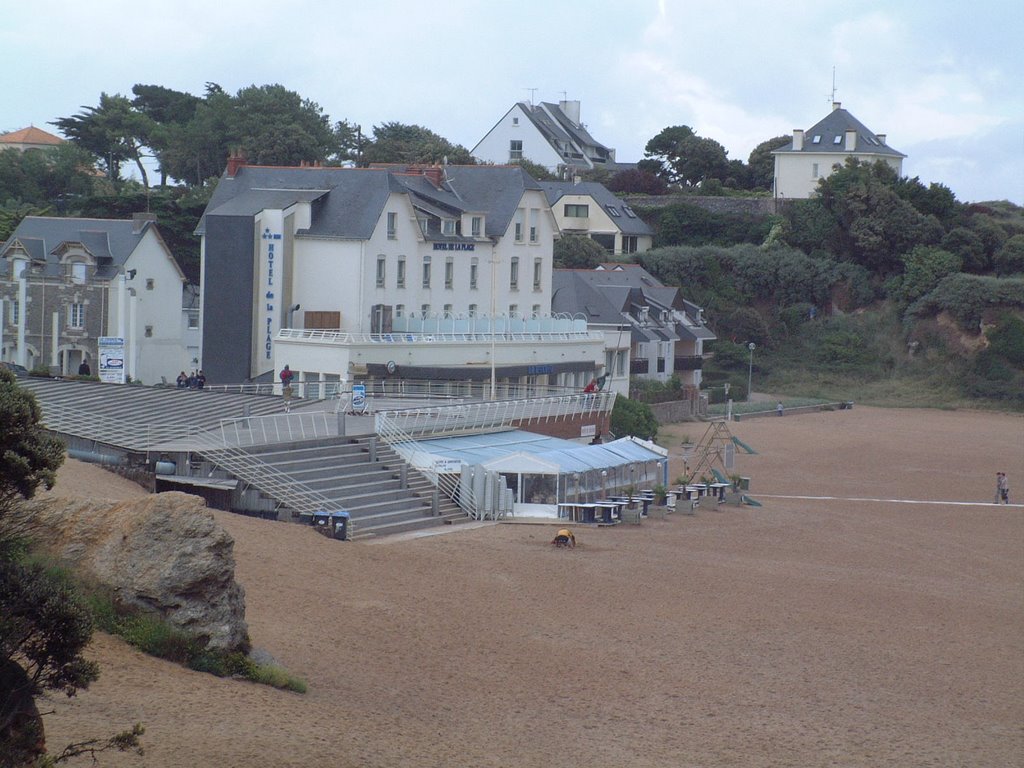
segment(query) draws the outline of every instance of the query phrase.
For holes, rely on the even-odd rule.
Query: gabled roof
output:
[[[581,195],[590,197],[599,205],[623,234],[653,236],[653,229],[634,212],[627,202],[617,197],[603,185],[596,182],[544,181],[538,183],[546,194],[549,204],[554,206],[560,198],[566,195]]]
[[[32,144],[59,145],[65,143],[65,139],[33,126],[6,133],[0,135],[0,144]]]
[[[233,176],[222,176],[195,232],[203,235],[207,216],[234,215],[252,216],[264,209],[283,209],[297,202],[315,202],[311,226],[296,234],[362,240],[370,238],[392,193],[407,194],[413,206],[433,216],[458,218],[464,211],[485,213],[485,234],[492,237],[500,237],[506,232],[524,192],[529,189],[541,189],[519,166],[445,166],[437,170],[444,177],[437,187],[419,170],[405,166],[362,168],[284,167],[241,166]]]
[[[135,250],[153,223],[145,222],[136,229],[135,221],[127,220],[42,217],[28,216],[22,221],[0,251],[0,259],[5,259],[0,267],[5,273],[8,268],[7,258],[15,248],[20,246],[26,250],[33,261],[46,264],[46,275],[58,276],[63,273],[60,264],[61,254],[71,245],[80,244],[97,262],[97,276],[105,280],[113,277]]]
[[[803,145],[802,150],[794,150],[792,139],[788,145],[776,150],[771,154],[784,154],[798,152],[829,153],[848,155],[852,152],[845,148],[845,135],[847,130],[856,131],[856,147],[851,151],[860,154],[876,154],[902,158],[907,156],[890,147],[849,112],[836,103],[828,115],[809,129],[804,132]]]
[[[635,340],[670,340],[686,336],[693,338],[714,339],[715,335],[703,325],[699,308],[681,298],[678,288],[664,286],[638,264],[610,264],[594,270],[576,269],[554,269],[552,280],[552,313],[582,314],[593,325],[628,325],[632,327]],[[669,321],[662,321],[659,315],[661,310],[676,310],[686,316],[684,324],[676,321],[681,315],[672,314]],[[640,307],[649,307],[647,322],[640,322]]]

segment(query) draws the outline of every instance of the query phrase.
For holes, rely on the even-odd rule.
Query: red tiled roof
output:
[[[58,145],[64,143],[65,140],[53,134],[33,126],[4,134],[0,134],[0,144],[39,144]]]

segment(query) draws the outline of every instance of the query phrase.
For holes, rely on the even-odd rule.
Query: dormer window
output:
[[[442,233],[447,236],[451,236],[456,234],[456,222],[451,219],[444,219],[442,222]]]
[[[478,238],[482,236],[483,226],[483,216],[473,216],[471,219],[471,237]]]
[[[70,273],[71,281],[76,284],[83,284],[86,282],[87,270],[87,264],[84,262],[73,262],[70,266]]]

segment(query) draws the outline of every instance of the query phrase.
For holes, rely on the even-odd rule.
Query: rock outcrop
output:
[[[234,581],[233,538],[217,524],[201,497],[170,491],[127,502],[57,499],[25,503],[17,513],[19,526],[38,543],[72,567],[111,589],[119,603],[159,614],[164,619],[212,648],[248,650],[248,630],[245,622],[244,589]]]

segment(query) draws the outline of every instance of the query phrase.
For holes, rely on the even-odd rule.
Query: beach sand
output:
[[[104,766],[351,766],[387,768],[445,766],[636,766],[993,766],[1024,766],[1024,506],[993,506],[996,470],[1009,473],[1012,501],[1024,500],[1024,418],[994,413],[856,408],[852,410],[746,420],[729,428],[759,454],[738,454],[736,472],[751,478],[751,493],[764,507],[723,507],[609,528],[576,527],[577,549],[555,550],[551,525],[508,524],[446,527],[443,535],[337,543],[301,526],[214,512],[236,540],[237,578],[244,587],[252,642],[310,685],[305,695],[198,673],[139,654],[117,639],[98,633],[88,653],[101,664],[101,679],[74,698],[53,697],[44,707],[51,752],[70,741],[105,736],[141,721],[146,755],[103,755]],[[142,490],[98,468],[69,461],[53,494],[124,499]],[[703,435],[704,424],[666,426],[661,436],[673,452],[672,478],[681,471],[679,437]]]

